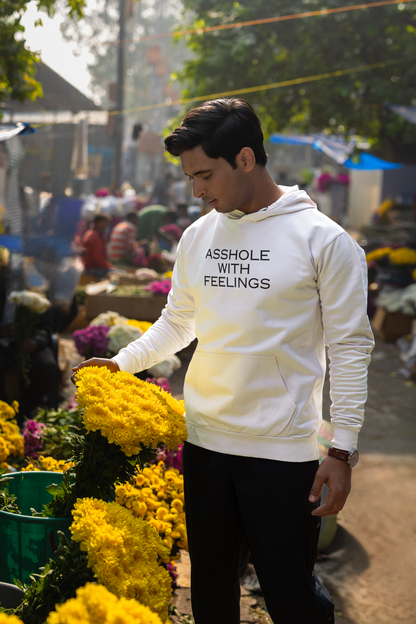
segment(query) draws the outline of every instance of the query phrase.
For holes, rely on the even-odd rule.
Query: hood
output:
[[[299,190],[298,186],[291,186],[291,187],[279,185],[279,187],[284,193],[278,200],[269,206],[261,209],[257,212],[246,215],[240,219],[244,221],[256,222],[267,218],[291,213],[309,209],[318,209],[315,203],[304,190]]]

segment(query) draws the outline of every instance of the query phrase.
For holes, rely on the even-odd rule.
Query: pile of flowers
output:
[[[60,472],[64,472],[73,466],[74,466],[74,463],[69,461],[63,460],[59,460],[52,458],[54,457],[40,455],[37,459],[31,459],[26,466],[21,469],[23,471],[43,471]]]
[[[176,470],[172,468],[167,469],[162,461],[146,468],[136,474],[135,484],[127,483],[115,486],[116,502],[130,510],[135,517],[142,518],[154,527],[169,550],[171,559],[178,558],[180,548],[187,549],[186,525],[184,505],[183,476]]]
[[[144,287],[144,290],[150,292],[155,295],[166,295],[170,292],[171,288],[171,279],[166,279],[161,281],[153,281],[148,285]]]
[[[80,406],[84,407],[83,421],[87,431],[99,431],[112,443],[119,445],[124,453],[129,456],[138,454],[144,446],[156,447],[163,444],[170,450],[176,449],[187,437],[183,401],[178,401],[156,385],[147,383],[138,379],[129,373],[119,371],[113,374],[105,367],[84,367],[78,371],[76,381],[78,389],[77,400]]]
[[[133,598],[138,600],[160,616],[163,622],[168,618],[168,605],[171,595],[171,579],[168,571],[158,561],[169,562],[169,551],[151,525],[140,518],[134,517],[129,511],[115,502],[107,502],[91,498],[77,500],[73,512],[73,522],[70,528],[73,541],[81,543],[81,549],[87,553],[88,567],[92,568],[95,578],[117,597]]]
[[[62,605],[57,605],[56,612],[51,612],[45,624],[98,624],[132,624],[162,624],[161,618],[147,607],[132,599],[118,598],[103,586],[91,583],[87,583],[84,587],[79,588],[76,593],[76,597],[69,600]],[[14,624],[11,620],[6,624]],[[16,618],[16,622],[22,622]]]
[[[135,341],[143,335],[143,331],[138,327],[126,323],[112,325],[108,331],[109,344],[108,347],[109,352],[113,355],[117,354],[120,350],[125,347],[131,342]]]
[[[22,291],[12,291],[9,296],[9,301],[15,304],[16,308],[21,307],[25,308],[37,315],[41,315],[49,308],[50,302],[43,296],[37,293],[27,290]]]
[[[24,441],[23,437],[20,433],[19,428],[16,422],[15,417],[18,410],[18,402],[13,402],[12,406],[0,400],[0,467],[8,471],[8,464],[11,458],[24,457]]]
[[[40,452],[44,450],[44,443],[43,438],[46,427],[46,424],[39,422],[33,419],[28,419],[25,423],[23,431],[24,445],[24,453],[26,457],[37,458]]]
[[[108,311],[99,315],[93,319],[88,327],[74,332],[73,337],[77,351],[87,359],[93,357],[110,357],[117,354],[119,350],[125,347],[131,342],[141,337],[153,324],[149,322],[126,318],[113,311]]]
[[[9,302],[15,305],[14,321],[16,328],[16,340],[18,345],[26,338],[30,338],[33,334],[39,322],[40,316],[48,309],[50,302],[46,298],[39,294],[26,290],[22,291],[12,291],[9,296]],[[28,373],[30,370],[32,361],[30,355],[22,352],[19,349],[16,354],[16,362],[21,373],[26,383],[29,383]]]
[[[164,390],[169,393],[171,393],[171,387],[169,381],[167,377],[158,377],[150,378],[150,377],[146,379],[147,384],[148,383],[152,383],[158,386]]]
[[[94,356],[98,357],[102,357],[106,355],[109,349],[109,339],[108,335],[109,331],[109,327],[102,325],[94,325],[83,329],[74,331],[73,334],[74,343],[79,353],[88,359]]]
[[[394,265],[416,265],[416,250],[408,247],[393,248],[388,246],[386,247],[378,248],[366,254],[366,258],[367,262],[374,262],[387,261]]]

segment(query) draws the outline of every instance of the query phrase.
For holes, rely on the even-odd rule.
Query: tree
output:
[[[33,100],[37,97],[42,95],[42,87],[36,80],[36,63],[40,60],[38,55],[27,49],[24,34],[25,29],[21,23],[21,19],[27,8],[29,0],[8,0],[0,2],[0,102],[10,98],[22,101],[26,99]],[[64,0],[64,8],[70,16],[81,18],[85,0]],[[36,0],[38,9],[44,11],[51,17],[54,13],[58,0]],[[37,25],[42,26],[41,17],[37,21]]]
[[[194,56],[188,61],[179,76],[184,85],[183,97],[187,98],[251,87],[378,63],[386,61],[385,66],[291,86],[253,92],[243,96],[259,111],[266,133],[295,129],[301,132],[324,131],[346,135],[360,135],[369,139],[375,151],[393,159],[410,157],[410,145],[416,143],[416,128],[387,110],[383,103],[416,104],[416,5],[412,2],[264,24],[188,36],[187,43]],[[290,4],[285,0],[276,0],[272,4],[263,0],[184,0],[185,16],[193,10],[195,18],[184,27],[199,28],[232,22],[239,22],[356,4],[355,0],[293,0]]]
[[[127,109],[161,103],[166,97],[179,98],[179,90],[170,92],[168,81],[170,74],[183,67],[183,59],[190,56],[184,45],[172,46],[172,38],[165,38],[159,36],[173,31],[181,16],[181,3],[176,0],[142,0],[136,2],[126,1],[128,17],[126,21],[127,39],[125,43],[126,71],[125,101]],[[93,8],[85,10],[81,28],[74,19],[66,18],[61,27],[64,38],[77,44],[79,50],[88,49],[93,59],[88,68],[91,74],[91,84],[93,93],[104,107],[114,106],[109,97],[110,85],[117,80],[118,28],[119,0],[97,0]],[[137,112],[132,111],[130,117],[135,120],[146,120],[149,116],[149,111]],[[156,58],[150,59],[152,51]],[[157,110],[150,114],[157,115]]]

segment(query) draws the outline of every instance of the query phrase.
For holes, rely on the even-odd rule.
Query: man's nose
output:
[[[201,198],[205,193],[205,191],[203,187],[203,180],[199,180],[196,178],[194,178],[193,183],[193,194],[195,198]]]

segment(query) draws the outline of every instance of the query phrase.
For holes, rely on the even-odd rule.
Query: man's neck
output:
[[[280,187],[274,182],[271,176],[266,168],[261,167],[260,170],[256,172],[256,176],[252,180],[251,199],[249,199],[245,205],[239,209],[246,214],[252,214],[276,202],[284,193]]]

